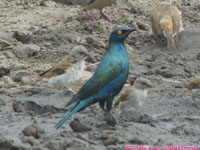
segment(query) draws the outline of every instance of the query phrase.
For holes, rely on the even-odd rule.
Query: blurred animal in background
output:
[[[42,73],[40,75],[41,78],[45,78],[48,79],[48,83],[59,89],[63,88],[66,86],[73,86],[71,85],[78,81],[79,82],[79,86],[81,86],[80,84],[81,82],[79,81],[83,80],[83,81],[87,80],[91,77],[91,73],[85,70],[86,67],[85,60],[87,57],[91,57],[87,50],[81,45],[73,48],[69,56],[64,57],[64,58],[53,67]],[[73,89],[72,92],[74,92]]]
[[[142,107],[146,100],[148,96],[148,93],[147,88],[153,87],[152,86],[152,84],[148,79],[140,77],[135,80],[133,85],[131,86],[129,85],[125,87],[124,91],[121,95],[117,100],[115,104],[113,105],[116,107],[120,106],[121,111],[125,111],[129,109],[134,109],[132,108],[138,109],[142,108]]]
[[[196,98],[200,100],[200,77],[197,77],[197,78],[193,80],[186,85],[184,86],[187,88],[190,90],[191,90],[192,96],[193,101],[196,107],[199,108],[200,108],[200,104],[195,101]]]
[[[118,122],[114,117],[111,112],[110,112],[112,108],[113,98],[120,92],[126,81],[128,76],[129,70],[129,63],[127,54],[126,49],[124,45],[124,41],[128,36],[131,32],[135,31],[136,29],[129,28],[125,27],[118,27],[112,32],[109,39],[109,43],[107,52],[93,75],[80,89],[70,100],[67,104],[66,107],[67,107],[76,102],[75,106],[71,109],[71,111],[60,120],[56,125],[57,129],[61,127],[65,121],[66,121],[74,114],[82,110],[95,103],[99,102],[99,104],[102,109],[107,115],[110,119],[112,119],[115,123],[119,123]]]
[[[179,37],[179,33],[183,30],[181,17],[181,13],[177,7],[172,5],[169,3],[164,2],[159,4],[152,10],[150,17],[150,20],[151,24],[152,32],[158,42],[161,42],[161,39],[163,39],[163,35],[167,40],[167,48],[170,49],[176,49],[177,47]]]
[[[67,4],[80,5],[85,9],[89,11],[90,10],[94,9],[98,9],[102,17],[106,19],[107,21],[112,22],[112,18],[111,18],[106,14],[103,12],[103,8],[112,4],[116,4],[116,0],[54,0],[55,2]],[[91,19],[91,20],[96,21],[96,18],[89,13],[88,14]]]

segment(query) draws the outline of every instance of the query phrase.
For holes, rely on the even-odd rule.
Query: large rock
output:
[[[34,44],[21,44],[17,45],[17,46],[13,48],[13,51],[18,58],[22,58],[31,57],[35,55],[40,51],[40,47]]]
[[[4,39],[0,39],[0,50],[2,50],[7,47],[12,45],[12,44],[5,40]]]

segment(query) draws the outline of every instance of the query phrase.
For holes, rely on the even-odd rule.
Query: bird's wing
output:
[[[69,57],[66,57],[59,62],[58,63],[58,64],[44,72],[40,74],[40,77],[45,78],[50,78],[54,76],[63,74],[67,68],[71,66],[71,64],[68,58]]]
[[[106,85],[116,77],[118,76],[121,70],[120,61],[119,59],[114,57],[115,58],[109,58],[109,60],[107,56],[107,59],[104,59],[100,65],[98,67],[96,71],[92,77],[92,78],[88,80],[74,97],[67,103],[66,107],[70,105],[76,101],[79,100],[83,100],[96,93],[102,88]]]
[[[125,90],[125,92],[119,97],[114,105],[115,107],[119,106],[120,102],[127,101],[128,99],[127,98],[130,94],[132,91],[133,90],[135,89],[127,88],[129,89]]]

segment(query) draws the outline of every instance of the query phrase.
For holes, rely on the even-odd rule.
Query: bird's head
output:
[[[75,63],[78,62],[79,62],[84,59],[88,57],[90,57],[88,58],[92,57],[85,47],[81,45],[74,47],[71,52],[70,55],[70,59],[73,59],[71,61]]]
[[[140,89],[145,89],[149,87],[152,87],[152,84],[148,79],[140,77],[141,78],[137,78],[134,82],[134,84],[133,84],[135,88]]]
[[[121,27],[117,27],[119,28],[115,28],[113,32],[112,32],[110,36],[110,40],[108,41],[113,42],[122,42],[123,44],[124,40],[128,37],[128,35],[132,32],[137,30],[135,28]]]

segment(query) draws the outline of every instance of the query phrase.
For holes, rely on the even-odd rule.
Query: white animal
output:
[[[53,67],[46,71],[40,74],[40,77],[48,79],[48,83],[59,89],[61,89],[65,87],[70,87],[77,82],[81,84],[81,80],[87,80],[91,77],[91,73],[85,70],[86,68],[85,60],[88,55],[90,58],[90,55],[84,47],[80,45],[73,48],[72,51],[69,56],[67,56],[59,62]]]

